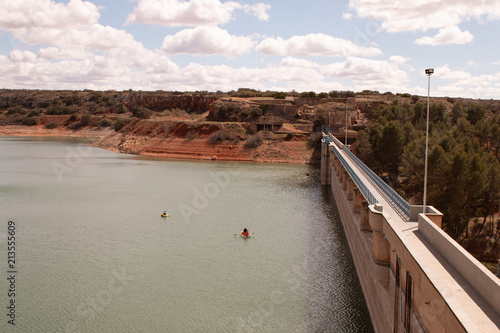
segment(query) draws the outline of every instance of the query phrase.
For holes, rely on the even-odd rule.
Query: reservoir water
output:
[[[341,223],[330,192],[319,185],[319,169],[313,166],[207,162],[163,161],[116,153],[92,147],[84,140],[60,138],[0,137],[0,306],[2,310],[0,332],[35,332],[373,332],[371,323]],[[8,267],[8,221],[15,222],[15,266]],[[9,305],[14,300],[15,327],[8,323]],[[244,240],[238,234],[245,226],[253,236]],[[9,293],[11,275],[15,275],[14,295]],[[167,219],[160,216],[165,210],[171,215]]]

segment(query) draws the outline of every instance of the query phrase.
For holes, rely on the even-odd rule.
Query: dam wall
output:
[[[349,160],[352,153],[336,139],[330,136],[330,141],[323,140],[321,150],[321,184],[332,189],[375,331],[380,332],[500,332],[500,312],[498,307],[500,303],[500,280],[485,268],[442,230],[442,214],[430,205],[423,214],[422,206],[408,206],[407,215],[395,210],[394,205],[362,170]]]

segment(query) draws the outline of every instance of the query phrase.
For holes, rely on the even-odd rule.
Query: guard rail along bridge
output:
[[[321,172],[322,185],[331,186],[349,244],[374,327],[376,332],[384,333],[391,332],[500,332],[500,280],[442,230],[442,214],[431,206],[427,206],[424,214],[422,205],[411,205],[403,199],[355,156],[350,151],[350,146],[344,146],[334,135],[322,133]]]

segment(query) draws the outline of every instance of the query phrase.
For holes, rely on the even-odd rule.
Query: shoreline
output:
[[[209,144],[203,139],[186,140],[185,138],[149,138],[145,136],[119,133],[110,128],[87,127],[76,130],[61,128],[49,129],[39,126],[5,125],[0,127],[0,135],[5,136],[71,137],[95,139],[92,146],[120,153],[170,160],[215,161],[257,163],[296,164],[318,164],[314,156],[315,149],[307,147],[308,141],[267,142],[254,149],[245,149],[242,143],[224,144]]]

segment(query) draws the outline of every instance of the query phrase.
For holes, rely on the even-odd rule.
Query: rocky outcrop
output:
[[[290,139],[266,140],[258,147],[253,149],[245,148],[244,143],[246,139],[245,130],[242,126],[234,123],[166,121],[150,120],[135,120],[124,126],[120,131],[111,133],[93,144],[101,148],[126,153],[167,158],[181,159],[215,160],[284,163],[317,163],[318,158],[307,140]],[[226,133],[222,140],[210,140],[211,136],[220,133]]]
[[[213,110],[213,105],[217,97],[210,96],[190,95],[169,95],[171,96],[143,93],[145,94],[135,93],[129,95],[124,102],[129,108],[133,108],[137,106],[144,106],[152,110],[161,111],[168,109],[178,108],[189,112],[202,113]]]

